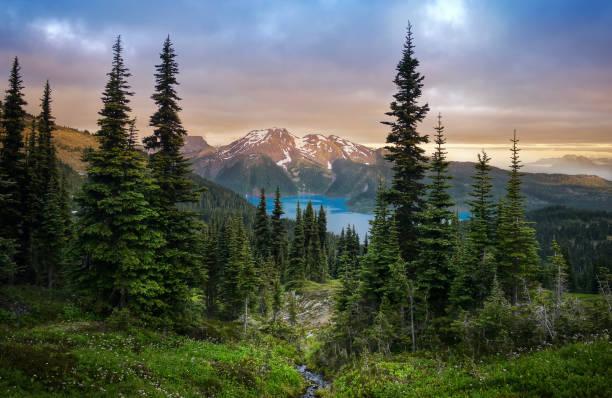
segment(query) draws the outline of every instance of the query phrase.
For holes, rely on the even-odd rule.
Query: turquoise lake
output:
[[[328,230],[338,234],[348,225],[354,226],[361,239],[368,233],[370,227],[369,222],[373,218],[373,214],[359,213],[350,211],[345,204],[346,198],[334,198],[321,195],[305,195],[301,196],[281,197],[281,201],[283,205],[284,217],[295,219],[297,204],[299,200],[302,211],[311,200],[314,208],[317,212],[322,204],[324,208],[327,216]],[[274,197],[267,197],[266,201],[268,213],[271,213],[274,203]],[[259,197],[250,197],[246,197],[252,204],[257,205],[259,202]],[[469,217],[469,212],[459,213],[460,219],[465,219]]]

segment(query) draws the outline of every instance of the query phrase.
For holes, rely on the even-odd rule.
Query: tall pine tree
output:
[[[131,94],[127,80],[130,75],[123,61],[121,40],[119,36],[113,46],[112,66],[102,99],[103,104],[98,122],[100,128],[96,134],[99,147],[85,155],[84,160],[88,162],[87,179],[77,199],[80,207],[78,212],[79,234],[77,245],[81,259],[80,264],[72,273],[77,284],[89,293],[99,310],[108,311],[113,307],[129,308],[139,315],[145,317],[158,316],[170,310],[164,300],[164,276],[155,260],[155,251],[164,244],[162,234],[152,226],[156,221],[157,215],[147,200],[155,188],[146,172],[143,156],[129,146],[130,115],[129,98]]]
[[[386,141],[390,145],[386,146],[388,153],[385,158],[393,163],[393,169],[394,173],[393,182],[389,195],[392,203],[396,206],[396,213],[401,239],[401,247],[403,258],[408,261],[415,259],[417,252],[417,242],[418,234],[417,227],[420,222],[420,214],[424,206],[425,186],[423,180],[427,167],[427,159],[420,145],[428,142],[428,135],[421,135],[417,130],[417,126],[425,117],[430,108],[427,104],[419,105],[418,101],[420,97],[424,78],[417,70],[419,62],[414,55],[414,47],[411,26],[409,23],[402,58],[396,68],[397,72],[394,82],[398,90],[387,114],[396,120],[381,122],[391,128]]]
[[[537,243],[535,239],[535,231],[525,219],[524,212],[524,197],[521,193],[521,178],[524,174],[520,172],[521,164],[519,157],[518,141],[515,130],[512,141],[510,170],[506,190],[506,195],[500,206],[497,234],[495,257],[497,264],[497,273],[501,287],[506,295],[515,304],[520,298],[520,294],[528,289],[530,284],[534,280],[539,259],[537,253]]]
[[[483,149],[482,154],[478,154],[478,161],[475,165],[476,172],[472,177],[473,181],[472,186],[471,198],[469,202],[471,217],[469,221],[467,242],[461,248],[463,254],[460,258],[461,263],[457,265],[457,274],[453,284],[451,296],[454,306],[466,309],[480,306],[488,296],[495,271],[495,264],[493,256],[494,247],[495,221],[496,205],[493,200],[494,196],[491,191],[493,186],[489,175],[491,168],[489,164],[490,159]]]
[[[454,204],[448,192],[450,186],[448,182],[452,177],[448,171],[449,161],[446,160],[444,129],[439,114],[435,137],[435,149],[430,166],[430,176],[431,182],[428,186],[428,196],[422,224],[417,227],[420,234],[418,241],[418,259],[414,262],[416,270],[416,278],[422,293],[422,297],[426,297],[428,304],[438,314],[442,314],[448,302],[450,286],[453,276],[453,269],[451,261],[454,253],[454,230],[453,225],[456,221],[455,215],[450,209]]]
[[[23,132],[25,128],[25,118],[26,114],[24,108],[27,104],[23,97],[23,81],[21,75],[21,68],[17,57],[15,56],[9,76],[9,84],[3,105],[1,123],[2,129],[0,155],[0,174],[5,181],[0,186],[0,194],[4,198],[3,205],[0,209],[0,237],[12,242],[17,251],[16,260],[21,270],[25,265],[24,223],[26,201],[24,199],[26,183],[26,174]]]
[[[260,200],[256,210],[254,227],[255,249],[257,255],[262,259],[268,256],[270,249],[270,236],[269,223],[267,211],[265,191],[263,187],[261,189]]]
[[[304,228],[299,201],[298,200],[296,212],[296,220],[294,228],[294,238],[291,244],[289,259],[285,273],[285,281],[288,286],[293,287],[298,286],[306,279],[305,266],[305,239]]]
[[[274,207],[270,218],[271,246],[271,254],[275,262],[276,270],[281,277],[284,272],[286,252],[287,248],[287,234],[281,218],[284,213],[281,200],[280,188],[278,185],[275,192]]]
[[[190,172],[190,162],[183,157],[181,151],[186,133],[178,114],[182,110],[178,104],[179,98],[176,91],[178,68],[176,56],[169,37],[163,43],[160,64],[156,65],[155,82],[155,91],[152,97],[157,107],[156,112],[149,119],[154,134],[144,139],[145,147],[154,152],[150,157],[150,165],[155,182],[159,187],[152,201],[157,208],[159,224],[166,244],[157,251],[156,261],[162,266],[162,277],[165,294],[164,300],[173,307],[174,311],[179,311],[188,299],[188,289],[200,259],[194,249],[196,245],[195,236],[195,214],[178,208],[176,204],[197,201],[197,196],[194,191],[195,183],[187,177]]]

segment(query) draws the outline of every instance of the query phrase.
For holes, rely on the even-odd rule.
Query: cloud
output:
[[[88,53],[100,53],[106,50],[107,44],[98,38],[90,35],[84,28],[84,24],[71,22],[66,20],[50,19],[38,19],[33,21],[29,25],[30,29],[42,36],[45,41],[49,44],[56,47],[63,48],[69,47],[79,49]]]
[[[463,0],[435,0],[435,1],[427,5],[425,9],[430,22],[430,23],[447,24],[456,27],[465,25],[467,17],[467,14]]]

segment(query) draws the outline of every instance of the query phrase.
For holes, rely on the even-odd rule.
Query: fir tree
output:
[[[276,187],[275,195],[274,206],[270,220],[271,242],[271,253],[275,261],[277,272],[282,276],[284,272],[284,253],[286,249],[287,242],[286,231],[281,219],[283,214],[280,190],[279,186]]]
[[[0,236],[0,282],[5,282],[9,284],[13,284],[17,275],[23,271],[23,267],[17,264],[15,258],[17,251],[15,240]],[[6,180],[0,168],[0,192],[10,191],[7,185],[15,183]],[[4,194],[0,193],[0,208],[4,208],[11,205],[10,194]]]
[[[412,260],[416,257],[418,232],[417,227],[420,221],[420,213],[424,205],[425,186],[422,180],[425,176],[427,159],[420,145],[428,142],[428,137],[420,135],[417,130],[417,126],[425,117],[430,108],[427,104],[418,105],[424,78],[417,70],[419,62],[415,57],[412,31],[409,23],[402,58],[396,68],[397,72],[394,82],[398,90],[387,114],[396,120],[389,122],[381,122],[391,128],[386,141],[390,145],[386,146],[388,153],[385,158],[392,162],[394,171],[393,184],[389,193],[391,201],[397,208],[396,213],[400,230],[402,255],[405,260]]]
[[[453,224],[455,220],[455,216],[450,208],[455,205],[447,191],[450,186],[447,181],[453,177],[448,174],[449,163],[446,159],[446,153],[443,147],[445,142],[444,131],[441,121],[441,116],[438,116],[435,139],[436,146],[430,166],[430,174],[431,182],[428,186],[427,208],[423,213],[423,222],[418,228],[420,235],[418,241],[419,258],[415,261],[416,276],[419,287],[423,292],[422,296],[428,298],[428,302],[437,314],[441,314],[447,305],[450,286],[453,276],[453,268],[451,262],[454,252],[454,235]]]
[[[521,193],[521,178],[524,174],[520,172],[521,164],[519,156],[518,140],[514,131],[511,152],[511,163],[505,198],[501,203],[498,218],[498,224],[495,257],[497,264],[497,273],[501,287],[507,296],[511,298],[513,304],[519,300],[519,292],[529,287],[535,276],[536,267],[539,262],[537,251],[537,243],[535,239],[535,232],[525,220],[523,203],[524,197]]]
[[[205,241],[201,252],[202,266],[206,269],[207,277],[205,286],[206,300],[206,309],[208,316],[212,317],[216,315],[218,311],[218,305],[217,300],[219,292],[219,287],[222,270],[219,257],[219,243],[217,227],[213,221],[208,227]]]
[[[66,263],[68,241],[72,218],[69,207],[68,198],[63,185],[65,182],[59,174],[56,153],[52,138],[55,127],[54,120],[51,111],[51,90],[48,80],[45,85],[41,105],[41,112],[38,118],[38,128],[39,132],[36,151],[38,155],[34,167],[38,171],[32,174],[37,175],[41,183],[39,190],[44,203],[36,220],[39,224],[35,226],[33,235],[35,256],[47,280],[47,287],[51,289],[57,280],[59,272]],[[34,192],[35,188],[29,189]]]
[[[143,317],[160,315],[170,310],[162,298],[165,292],[163,278],[165,274],[155,261],[155,253],[164,243],[160,232],[151,227],[157,216],[147,200],[154,190],[151,178],[146,173],[143,156],[130,148],[128,143],[130,122],[129,91],[127,79],[130,75],[122,57],[122,44],[119,36],[114,44],[112,66],[102,99],[103,105],[98,122],[100,129],[96,134],[100,147],[84,155],[84,160],[88,162],[87,179],[77,200],[80,206],[78,214],[79,228],[78,247],[81,259],[80,266],[72,272],[75,281],[85,290],[89,291],[100,309],[110,310],[109,306],[127,307]]]
[[[469,203],[471,216],[468,229],[468,241],[459,248],[462,253],[459,260],[456,278],[453,284],[451,296],[455,306],[466,309],[479,306],[488,297],[489,291],[495,271],[495,265],[493,257],[495,227],[494,222],[496,205],[493,201],[491,177],[489,175],[491,168],[489,164],[490,159],[484,151],[478,155],[478,161],[475,165],[476,172],[471,178],[475,181],[471,185],[473,189],[470,195],[472,199]]]
[[[267,212],[265,191],[262,186],[261,191],[260,200],[256,210],[254,226],[255,250],[257,255],[261,258],[267,258],[270,248],[270,232]]]
[[[25,264],[24,252],[26,248],[24,240],[25,195],[26,179],[24,144],[22,133],[25,127],[25,114],[24,106],[28,104],[23,98],[23,82],[20,72],[21,68],[17,57],[15,57],[11,68],[8,87],[3,105],[1,122],[2,132],[0,139],[0,174],[6,182],[0,186],[0,194],[5,198],[3,205],[0,209],[0,237],[14,242],[14,246],[17,250],[17,263],[21,269]]]
[[[188,299],[188,289],[199,260],[194,249],[195,214],[178,208],[176,204],[197,201],[197,196],[194,191],[195,184],[188,176],[190,172],[190,162],[183,157],[181,151],[186,133],[179,116],[181,109],[178,104],[179,98],[176,91],[178,68],[176,56],[169,37],[164,42],[160,56],[161,62],[156,66],[155,81],[155,92],[152,96],[158,110],[150,117],[150,125],[153,129],[153,135],[145,138],[144,143],[148,150],[155,151],[150,157],[150,165],[155,182],[159,187],[152,201],[157,208],[159,226],[165,239],[165,245],[159,249],[156,261],[162,266],[162,280],[166,294],[164,300],[178,310]],[[130,125],[129,141],[133,141],[133,125]]]
[[[359,288],[359,294],[367,313],[374,314],[379,310],[382,299],[385,295],[389,286],[390,278],[391,265],[397,260],[399,253],[397,245],[397,240],[394,241],[391,235],[392,231],[392,222],[391,215],[388,208],[388,204],[384,198],[385,190],[382,184],[378,187],[376,205],[374,212],[374,218],[371,222],[370,232],[371,238],[368,254],[364,256],[361,268],[359,272],[359,278],[362,282]]]
[[[322,252],[326,252],[327,246],[327,222],[325,210],[322,204],[319,209],[317,220],[318,238],[320,246]]]
[[[296,220],[294,230],[294,238],[291,244],[291,248],[285,276],[285,280],[288,286],[294,287],[299,285],[304,281],[306,276],[305,271],[305,246],[304,227],[301,214],[300,204],[298,200],[296,212]]]

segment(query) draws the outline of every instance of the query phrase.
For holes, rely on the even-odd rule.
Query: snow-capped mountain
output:
[[[267,129],[250,131],[245,136],[226,145],[214,148],[203,144],[201,140],[187,138],[183,153],[192,159],[196,173],[242,193],[254,193],[263,185],[267,190],[278,185],[284,193],[310,192],[323,194],[336,180],[337,174],[334,170],[334,163],[339,160],[345,162],[352,162],[365,165],[373,165],[381,160],[381,150],[373,149],[333,135],[309,134],[303,137],[298,137],[286,129],[273,127]],[[190,148],[192,144],[198,148]],[[350,189],[358,189],[352,185]]]
[[[282,128],[273,128],[261,130],[253,130],[243,137],[225,146],[219,148],[217,154],[220,159],[227,160],[246,154],[255,154],[266,155],[278,165],[287,170],[290,163],[296,160],[309,160],[331,169],[334,161],[338,159],[348,159],[362,163],[374,162],[376,158],[376,150],[367,147],[333,135],[326,136],[319,134],[309,134],[303,137],[299,137]]]

